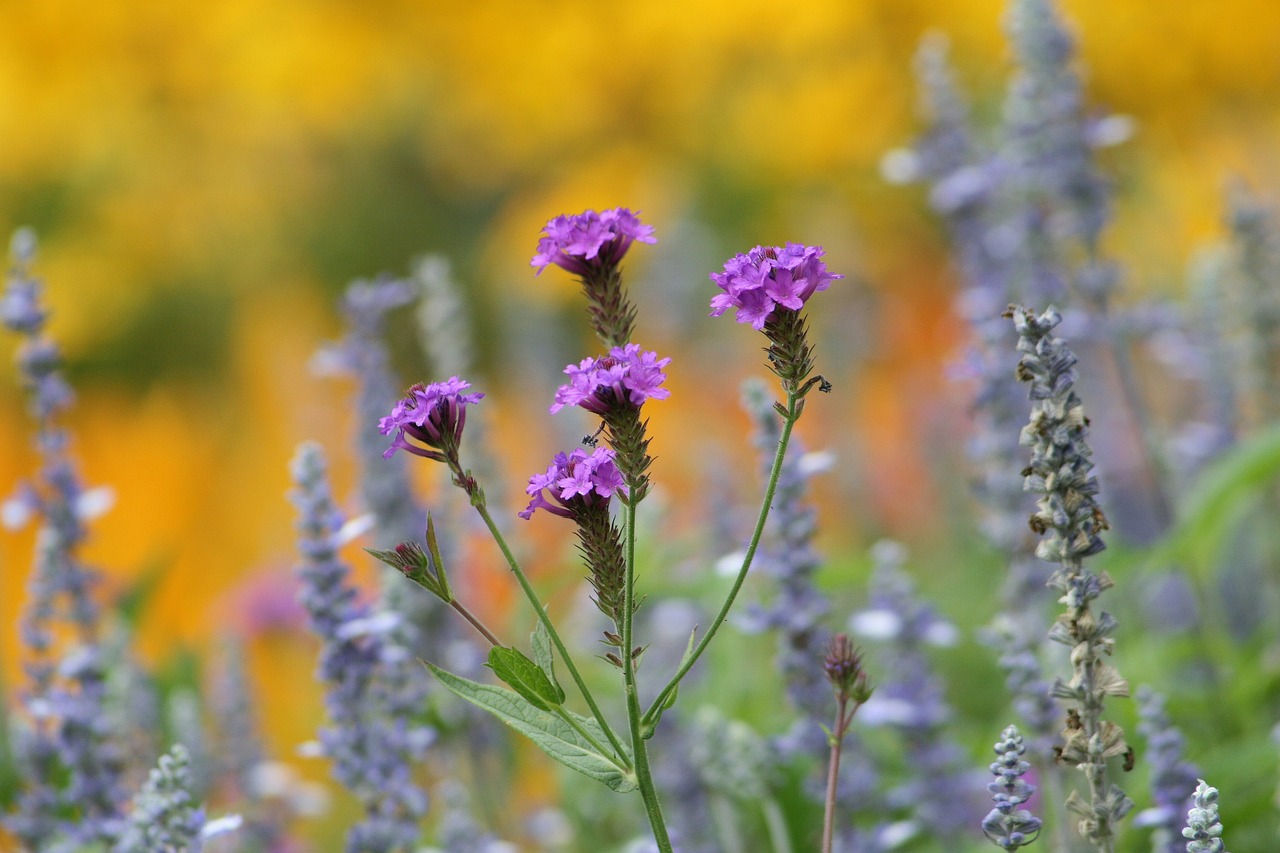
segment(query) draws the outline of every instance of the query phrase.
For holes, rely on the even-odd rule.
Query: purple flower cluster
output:
[[[560,215],[550,220],[543,229],[544,236],[539,241],[537,252],[531,261],[531,266],[538,268],[538,275],[547,266],[554,264],[574,274],[585,277],[606,268],[616,266],[634,242],[655,243],[652,226],[641,224],[637,215],[626,208],[612,208],[597,213],[591,209],[574,216]]]
[[[574,510],[605,503],[626,484],[615,462],[615,452],[606,448],[597,448],[589,454],[579,447],[569,454],[558,453],[545,473],[531,476],[526,492],[532,498],[527,508],[518,514],[527,521],[536,509],[542,509],[565,518],[574,518]],[[558,505],[549,502],[542,493],[549,488]]]
[[[409,389],[409,394],[396,403],[391,413],[379,421],[379,430],[384,435],[396,434],[392,444],[382,455],[389,459],[397,449],[439,461],[446,461],[446,456],[457,448],[466,419],[465,406],[476,403],[484,397],[483,393],[464,394],[471,384],[455,376],[446,381],[425,386],[417,383]],[[438,450],[445,451],[445,455],[410,444],[406,439],[406,435]]]
[[[822,259],[824,248],[788,243],[784,248],[757,246],[748,253],[736,255],[725,263],[723,272],[709,275],[713,282],[725,292],[711,299],[711,316],[718,317],[730,308],[736,309],[737,322],[749,323],[757,330],[762,330],[778,306],[798,312],[813,293],[828,289],[831,281],[845,276],[829,273]]]
[[[553,414],[566,406],[578,406],[603,417],[618,407],[639,407],[647,399],[667,399],[669,391],[660,387],[666,378],[663,368],[670,362],[670,358],[659,359],[654,351],[642,352],[638,344],[631,343],[621,347],[614,347],[606,357],[584,359],[577,365],[569,365],[562,371],[570,377],[570,382],[557,388],[554,401],[549,410]]]

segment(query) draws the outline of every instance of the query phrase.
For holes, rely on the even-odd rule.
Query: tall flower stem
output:
[[[626,571],[621,631],[622,635],[622,657],[628,719],[635,761],[635,771],[649,821],[660,853],[674,853],[665,823],[649,764],[645,737],[638,696],[635,648],[633,643],[635,557],[636,509],[639,498],[633,495],[626,502]]]
[[[834,835],[834,822],[839,769],[843,741],[848,721],[846,710],[848,699],[842,696],[838,698],[836,721],[836,728],[830,735],[830,752],[824,813],[823,832],[821,849],[822,853],[831,853]]]
[[[680,682],[704,652],[725,620],[744,583],[760,543],[775,494],[783,462],[794,426],[799,417],[799,405],[801,393],[794,389],[789,389],[786,407],[778,407],[783,421],[782,428],[756,525],[744,556],[743,563],[723,605],[701,640],[656,698],[645,715],[644,722],[648,725],[654,725]]]
[[[552,642],[592,713],[616,751],[618,759],[626,766],[630,767],[625,749],[608,723],[577,668],[545,609],[488,511],[481,495],[473,495],[473,505],[493,537],[527,598],[547,632]]]
[[[497,647],[503,645],[499,639],[467,608],[454,598],[447,603],[452,607],[465,619],[493,646]]]

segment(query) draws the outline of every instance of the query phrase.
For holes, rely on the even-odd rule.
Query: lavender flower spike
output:
[[[383,454],[388,459],[399,449],[440,462],[456,463],[459,445],[466,418],[466,406],[477,402],[484,397],[483,393],[464,394],[471,384],[455,376],[443,382],[426,385],[417,384],[411,387],[407,396],[398,401],[389,415],[381,419],[378,430],[384,435],[396,434],[393,443]],[[427,449],[411,444],[406,439],[406,435],[426,445]]]
[[[204,809],[196,804],[192,791],[193,783],[187,750],[178,743],[166,754],[161,757],[135,800],[126,829],[113,849],[115,853],[152,853],[156,851],[184,851],[188,853],[200,853],[204,841],[214,835],[239,828],[241,821],[236,815],[206,822]]]
[[[612,208],[597,213],[591,209],[574,216],[559,215],[546,224],[531,265],[538,269],[538,274],[549,265],[557,265],[579,277],[587,300],[591,324],[598,337],[609,347],[620,346],[629,342],[635,319],[635,309],[628,300],[622,288],[619,264],[633,242],[654,243],[653,227],[641,224],[636,214],[625,208]]]
[[[983,831],[994,844],[1005,850],[1014,850],[1034,842],[1041,829],[1042,821],[1027,810],[1018,808],[1033,795],[1036,789],[1022,778],[1030,766],[1022,757],[1025,751],[1023,739],[1016,726],[1010,725],[1002,732],[1001,740],[993,747],[999,759],[991,764],[991,770],[997,779],[988,785],[996,805],[982,822]]]
[[[1182,832],[1184,838],[1188,839],[1187,853],[1227,853],[1224,843],[1221,838],[1223,831],[1218,812],[1218,789],[1208,786],[1203,780],[1199,780],[1194,797],[1195,806],[1188,811],[1187,826]]]
[[[330,496],[324,457],[317,444],[302,444],[291,468],[295,487],[292,498],[299,511],[301,600],[309,614],[312,628],[323,642],[318,676],[327,684],[326,704],[330,725],[319,733],[324,754],[332,760],[334,776],[358,797],[364,809],[364,819],[350,829],[345,842],[348,853],[391,853],[413,848],[419,840],[419,822],[427,809],[426,795],[412,780],[412,763],[423,755],[432,738],[432,731],[412,722],[423,698],[405,671],[414,666],[412,657],[398,639],[402,627],[398,613],[373,613],[356,602],[356,590],[347,581],[348,569],[338,558],[338,534],[342,519]]]

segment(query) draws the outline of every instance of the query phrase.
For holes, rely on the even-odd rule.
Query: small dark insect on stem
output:
[[[595,432],[588,435],[583,436],[581,443],[586,446],[593,448],[597,447],[599,442],[598,436],[602,433],[606,425],[602,422]]]

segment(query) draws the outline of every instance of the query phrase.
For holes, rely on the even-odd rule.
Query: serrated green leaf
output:
[[[479,684],[426,663],[428,668],[442,685],[459,697],[493,714],[509,726],[529,738],[553,759],[619,792],[635,791],[637,784],[633,773],[620,767],[613,759],[602,754],[568,723],[551,712],[540,709],[515,692],[496,686]],[[597,741],[602,742],[607,739],[598,723],[571,712],[565,712]]]
[[[550,634],[540,619],[536,624],[531,637],[531,646],[533,654],[533,660],[548,678],[558,694],[557,704],[564,703],[565,693],[559,684],[554,672],[554,658]]]
[[[556,687],[538,665],[517,649],[495,645],[490,650],[487,664],[501,680],[536,707],[542,710],[549,710],[554,706],[560,705],[564,699],[564,692]]]

